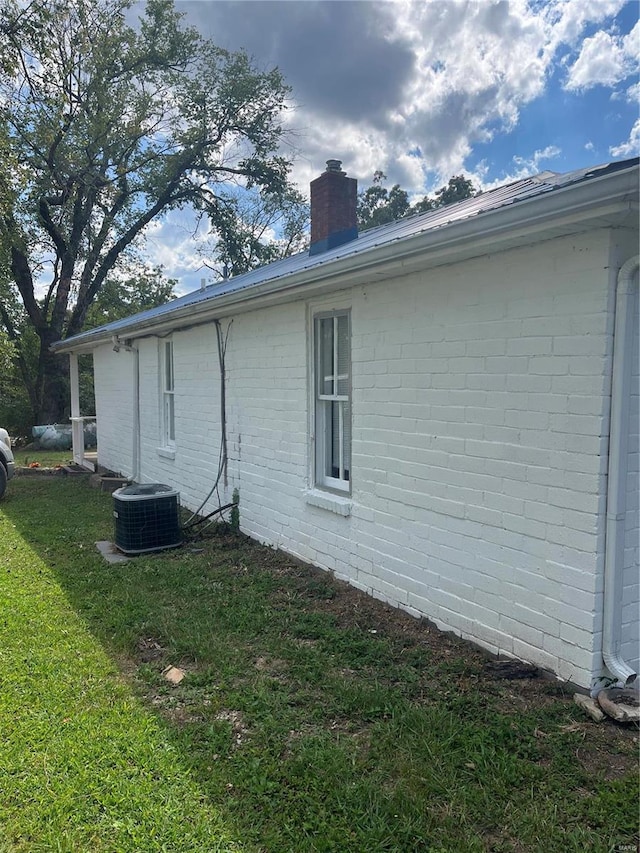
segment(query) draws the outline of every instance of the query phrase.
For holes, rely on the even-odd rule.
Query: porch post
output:
[[[82,418],[80,417],[79,390],[78,358],[76,352],[70,352],[70,384],[71,406],[72,439],[73,459],[74,463],[82,466],[84,462],[84,427]]]

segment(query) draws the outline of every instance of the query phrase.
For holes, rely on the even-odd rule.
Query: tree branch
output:
[[[35,299],[32,275],[26,255],[13,245],[11,248],[11,266],[12,274],[21,296],[25,308],[35,328],[38,331],[46,327],[46,319],[43,314]]]
[[[6,330],[10,341],[15,345],[16,357],[22,378],[26,388],[33,411],[35,412],[37,407],[37,398],[34,384],[21,348],[21,337],[13,325],[11,318],[2,302],[0,302],[0,318]]]

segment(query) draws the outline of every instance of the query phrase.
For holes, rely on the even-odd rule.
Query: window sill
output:
[[[351,498],[341,496],[316,489],[312,489],[305,492],[305,499],[307,504],[328,510],[342,516],[347,517],[351,515]]]
[[[158,457],[159,456],[166,459],[171,459],[171,460],[175,459],[175,449],[171,448],[163,447],[159,447],[157,450]]]

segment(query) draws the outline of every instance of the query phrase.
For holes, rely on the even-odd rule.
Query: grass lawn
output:
[[[56,451],[52,450],[38,450],[30,448],[26,449],[13,448],[14,457],[16,466],[21,467],[27,467],[31,464],[37,462],[40,467],[52,467],[70,464],[73,460],[73,450]]]
[[[112,538],[112,498],[77,480],[35,477],[14,479],[0,508],[0,852],[122,853],[237,851],[241,853],[458,853],[472,851],[605,851],[634,849],[637,841],[637,731],[608,722],[598,726],[582,715],[563,685],[541,679],[502,681],[484,671],[485,655],[467,644],[369,598],[324,574],[238,535],[222,534],[175,550],[108,566],[95,551],[94,540]],[[187,672],[179,686],[171,686],[162,674],[169,664]]]

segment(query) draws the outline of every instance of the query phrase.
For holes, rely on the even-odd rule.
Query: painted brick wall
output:
[[[602,590],[597,570],[602,548],[602,522],[610,359],[607,307],[607,235],[602,233],[482,259],[389,283],[360,288],[351,293],[353,382],[353,509],[348,519],[306,503],[308,409],[304,305],[293,305],[236,318],[230,341],[229,396],[234,402],[234,441],[244,530],[333,571],[374,595],[426,616],[494,650],[520,656],[587,686],[596,665],[592,634],[599,629]]]
[[[593,640],[601,629],[603,544],[611,332],[608,280],[609,235],[605,231],[516,250],[341,293],[320,307],[352,306],[353,418],[353,490],[351,514],[346,517],[309,503],[308,306],[301,302],[236,316],[229,331],[227,362],[228,439],[230,459],[227,497],[236,485],[240,491],[242,528],[249,534],[330,570],[375,596],[422,615],[494,651],[522,657],[587,687],[600,664]],[[193,508],[205,496],[215,476],[219,449],[219,384],[214,326],[206,326],[174,335],[177,446],[174,460],[159,456],[158,341],[140,341],[143,480],[166,482],[180,488],[183,503]],[[116,354],[106,352],[95,368],[101,391],[99,461],[126,472],[127,450],[116,444],[118,429],[102,424],[101,413],[123,413],[121,368],[112,369]]]
[[[141,406],[144,423],[142,454],[142,471],[146,480],[180,484],[181,502],[195,510],[211,489],[216,479],[220,451],[219,404],[219,370],[215,326],[208,325],[173,334],[175,390],[175,422],[176,438],[175,459],[160,456],[161,439],[159,385],[158,381],[159,343],[158,339],[150,339],[141,351],[141,369],[145,378],[141,380]],[[218,505],[216,500],[205,505],[207,509]]]
[[[306,560],[334,571],[341,577],[354,579],[351,530],[352,520],[307,504],[304,496],[308,486],[309,414],[307,351],[307,308],[302,302],[236,317],[230,334],[229,383],[229,428],[234,484],[239,486],[241,505],[241,522],[243,529],[261,540],[285,549]]]
[[[141,480],[145,482],[161,482],[176,486],[180,489],[182,503],[195,509],[211,489],[218,470],[220,443],[219,413],[220,409],[218,357],[214,325],[208,325],[173,334],[174,352],[176,432],[178,439],[173,458],[161,448],[159,360],[159,346],[164,339],[146,338],[136,342],[139,352],[140,388],[140,462]],[[129,476],[133,474],[131,426],[133,422],[133,355],[122,349],[116,354],[110,346],[101,348],[94,356],[96,383],[98,388],[100,434],[98,450],[100,464]],[[213,497],[205,506],[212,509],[218,504]]]
[[[132,436],[134,399],[133,382],[134,356],[122,349],[116,354],[110,344],[98,348],[94,353],[93,359],[96,394],[96,414],[99,427],[98,462],[105,467],[128,476],[132,475]]]
[[[594,663],[592,633],[598,626],[602,595],[597,580],[597,554],[601,551],[606,420],[611,340],[607,330],[607,241],[604,233],[584,238],[557,241],[411,277],[398,292],[392,285],[366,289],[354,302],[354,487],[356,500],[374,512],[364,536],[357,532],[360,583],[402,604],[491,648],[527,659],[580,683],[588,683]]]

